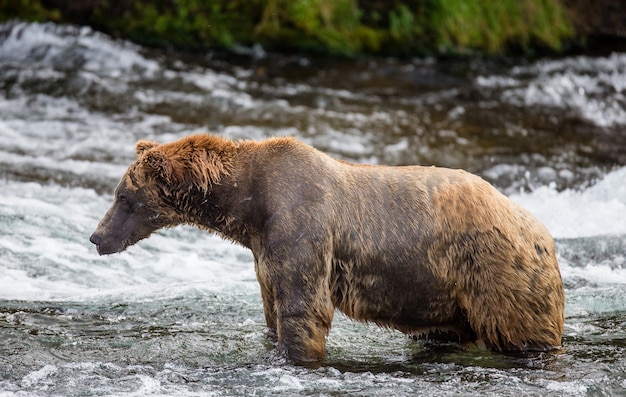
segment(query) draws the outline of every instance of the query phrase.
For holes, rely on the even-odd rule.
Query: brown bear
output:
[[[354,164],[337,160],[293,138],[274,138],[261,142],[228,140],[214,135],[194,135],[166,145],[141,140],[136,144],[137,160],[131,165],[115,190],[115,201],[90,238],[101,255],[120,252],[161,228],[187,223],[215,232],[252,250],[267,326],[277,338],[280,350],[297,363],[324,359],[325,345],[335,308],[354,319],[394,328],[415,337],[481,343],[494,350],[546,350],[560,347],[564,320],[564,292],[552,237],[543,225],[532,215],[477,176],[459,170],[417,166],[390,167]]]

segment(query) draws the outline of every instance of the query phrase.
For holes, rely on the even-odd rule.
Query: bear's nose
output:
[[[101,236],[95,233],[93,233],[90,237],[90,242],[98,246],[101,242],[102,240]]]

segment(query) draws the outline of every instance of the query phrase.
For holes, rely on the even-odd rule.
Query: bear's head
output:
[[[214,150],[216,140],[221,139],[207,135],[195,135],[176,142],[161,145],[151,141],[139,141],[136,145],[137,159],[128,169],[115,190],[114,203],[104,216],[89,239],[95,245],[99,254],[104,255],[120,252],[162,228],[175,226],[189,221],[189,217],[194,211],[192,207],[195,201],[205,201],[212,187],[223,176],[227,174],[227,168],[218,151]]]

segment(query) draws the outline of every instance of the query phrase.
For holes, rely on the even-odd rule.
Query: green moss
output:
[[[572,25],[559,0],[503,0],[488,2],[477,0],[215,0],[168,0],[157,2],[142,0],[61,1],[57,0],[5,0],[0,6],[0,19],[19,18],[30,20],[52,20],[87,24],[117,36],[129,38],[143,44],[194,49],[205,49],[214,47],[231,48],[236,45],[246,46],[258,43],[269,49],[296,51],[309,51],[350,56],[362,54],[401,55],[413,56],[428,53],[473,53],[501,54],[513,50],[529,51],[536,46],[545,47],[558,51],[573,34]]]

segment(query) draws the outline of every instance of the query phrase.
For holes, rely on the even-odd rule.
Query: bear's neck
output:
[[[212,186],[206,194],[193,187],[187,191],[183,191],[178,193],[174,204],[184,223],[219,233],[223,237],[249,248],[253,237],[258,234],[253,215],[255,211],[253,207],[254,202],[249,184],[241,182],[243,169],[239,168],[239,172],[229,175],[225,175],[217,183]]]

